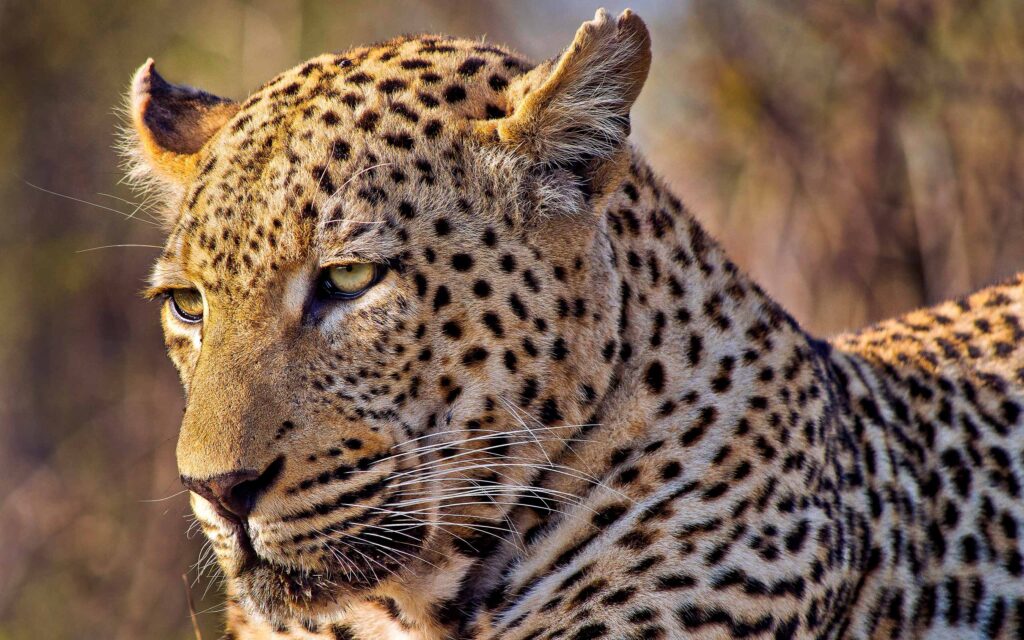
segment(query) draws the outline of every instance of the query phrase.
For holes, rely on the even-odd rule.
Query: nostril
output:
[[[226,496],[220,500],[228,510],[244,519],[250,514],[258,498],[273,484],[283,467],[284,457],[279,457],[257,476],[243,479],[228,490]]]
[[[209,501],[221,516],[233,521],[242,522],[247,519],[258,499],[273,483],[283,468],[284,458],[278,456],[262,473],[250,469],[234,471],[203,480],[182,476],[181,480],[186,487]]]

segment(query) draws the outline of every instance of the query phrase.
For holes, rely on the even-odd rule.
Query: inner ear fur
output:
[[[238,112],[239,105],[232,101],[186,86],[171,84],[157,73],[154,62],[151,58],[138,69],[133,78],[129,98],[131,125],[125,145],[134,178],[147,182],[155,181],[172,188],[185,184],[194,171],[199,150]]]
[[[644,22],[628,9],[615,20],[602,8],[592,20],[584,23],[578,30],[572,43],[557,61],[543,64],[517,79],[506,91],[515,108],[507,118],[477,122],[477,132],[486,141],[496,142],[528,157],[531,161],[544,167],[566,169],[577,175],[586,195],[601,193],[618,181],[626,159],[626,141],[630,130],[629,111],[640,92],[649,70],[651,58],[650,36]]]

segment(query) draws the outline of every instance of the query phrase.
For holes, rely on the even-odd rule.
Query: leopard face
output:
[[[643,23],[628,12],[616,21],[599,12],[560,60],[535,67],[504,48],[442,37],[412,37],[311,60],[271,81],[240,104],[165,82],[148,61],[135,76],[132,94],[134,176],[161,188],[169,205],[167,245],[154,270],[149,295],[164,300],[161,312],[168,350],[188,395],[176,456],[195,511],[241,604],[265,620],[329,620],[360,594],[445,577],[440,570],[488,553],[516,492],[567,445],[558,432],[587,422],[591,404],[611,385],[620,319],[603,312],[601,302],[619,286],[603,222],[596,214],[628,165],[628,113],[649,65],[649,44]]]

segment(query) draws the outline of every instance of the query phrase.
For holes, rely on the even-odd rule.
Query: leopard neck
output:
[[[470,574],[472,586],[463,586],[463,594],[480,594],[477,626],[486,628],[509,613],[537,576],[547,575],[568,564],[593,540],[593,532],[568,546],[554,542],[572,530],[593,530],[595,514],[620,501],[657,506],[664,493],[687,493],[707,508],[728,513],[750,508],[761,509],[778,500],[807,501],[817,489],[834,490],[836,472],[824,444],[840,418],[827,366],[828,346],[804,333],[794,320],[735,264],[640,158],[635,156],[628,174],[604,206],[599,234],[607,243],[595,242],[592,252],[603,253],[613,286],[593,292],[617,323],[614,348],[604,345],[600,361],[611,364],[607,389],[589,405],[591,414],[556,461],[557,472],[541,472],[535,482],[544,492],[577,497],[569,505],[534,499],[515,509],[510,518],[524,544],[499,548]],[[662,455],[672,448],[676,454],[660,468],[639,464],[644,457]],[[754,477],[753,466],[771,469]],[[589,522],[587,527],[573,526],[581,520]]]

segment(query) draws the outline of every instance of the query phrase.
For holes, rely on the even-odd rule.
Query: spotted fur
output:
[[[1024,479],[1024,278],[829,341],[812,338],[733,263],[627,143],[629,110],[648,72],[649,40],[643,23],[629,11],[616,20],[599,11],[560,58],[537,66],[503,47],[440,36],[407,37],[311,60],[275,78],[240,104],[165,82],[148,62],[133,82],[129,142],[133,177],[160,187],[168,201],[168,243],[154,270],[152,296],[195,287],[206,301],[202,323],[187,325],[162,308],[167,346],[188,394],[177,457],[196,513],[228,578],[228,638],[563,640],[694,638],[1007,638],[1024,636],[1021,483]],[[386,275],[357,300],[321,300],[313,293],[322,267],[348,260],[373,261]],[[237,520],[210,493],[215,479],[252,470],[250,513]]]

